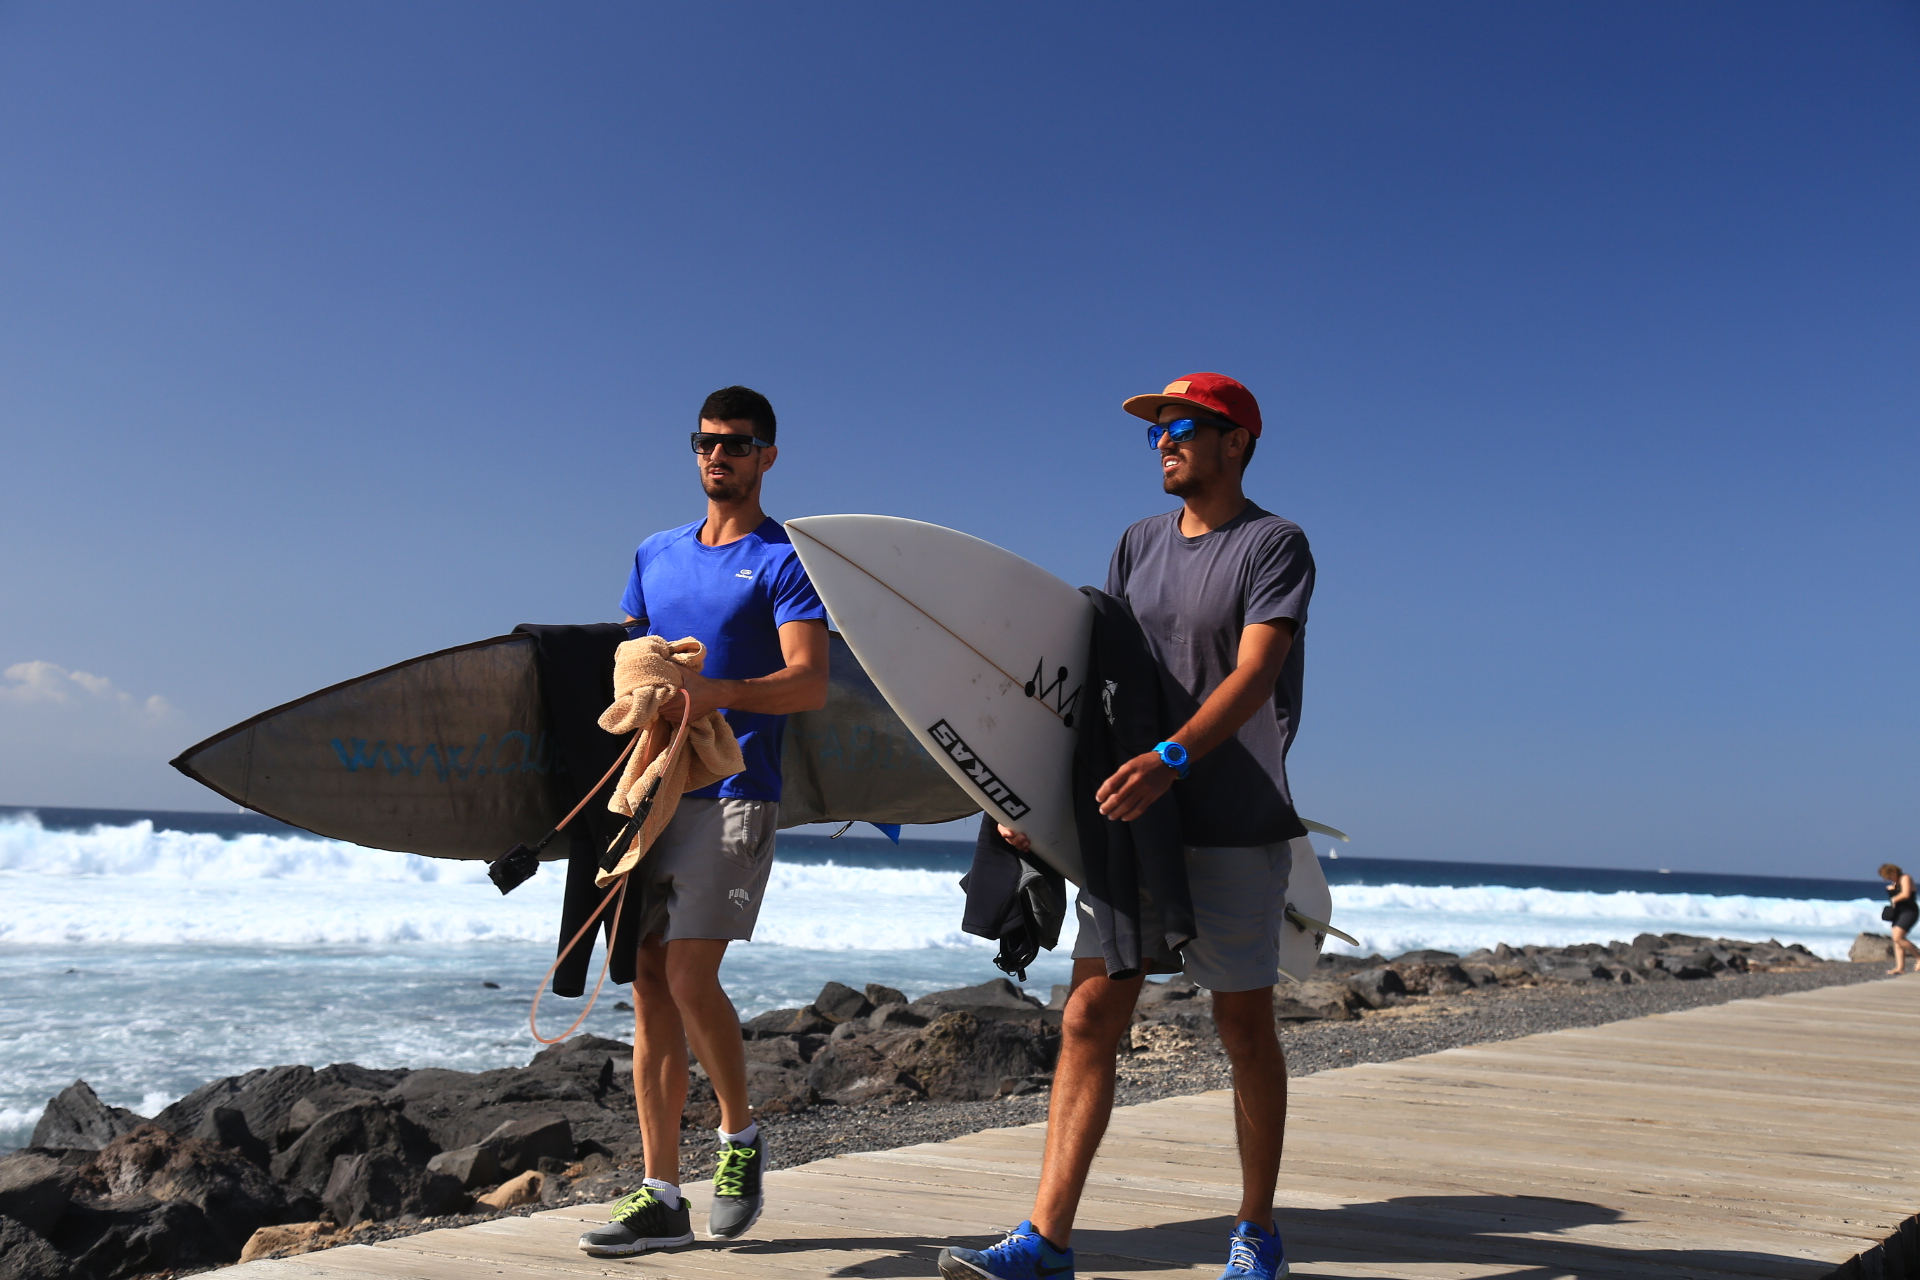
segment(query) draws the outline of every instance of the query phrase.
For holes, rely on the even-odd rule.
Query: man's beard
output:
[[[1181,472],[1168,473],[1163,480],[1163,489],[1167,494],[1184,498],[1201,491],[1203,487],[1189,468]]]
[[[751,493],[751,483],[736,474],[721,478],[702,476],[702,486],[706,496],[711,500],[725,504],[737,503]]]

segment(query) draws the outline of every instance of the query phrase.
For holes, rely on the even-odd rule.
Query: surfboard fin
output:
[[[1304,932],[1311,932],[1336,937],[1350,945],[1359,946],[1358,940],[1328,923],[1305,915],[1297,910],[1292,904],[1288,904],[1285,910],[1285,917],[1297,928]]]
[[[1302,818],[1300,823],[1311,832],[1328,836],[1343,842],[1351,843],[1350,837],[1345,833],[1326,825]]]

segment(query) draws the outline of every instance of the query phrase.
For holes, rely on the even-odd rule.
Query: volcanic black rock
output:
[[[1037,1023],[1038,1006],[1033,1006],[1036,1017],[1018,1022],[982,1018],[968,1011],[943,1014],[923,1030],[894,1036],[886,1051],[888,1059],[918,1082],[929,1098],[944,1101],[978,1101],[998,1096],[1002,1082],[1047,1073],[1052,1068],[1059,1041]]]
[[[1039,1001],[1025,994],[1004,977],[968,987],[938,991],[920,997],[909,1004],[911,1009],[931,1018],[954,1012],[965,1012],[978,1019],[993,1021],[1040,1021],[1043,1007]]]
[[[66,1208],[79,1179],[79,1170],[52,1157],[31,1151],[22,1151],[0,1159],[0,1215],[22,1223],[34,1233],[45,1236],[54,1230]]]
[[[457,1178],[465,1189],[496,1185],[504,1180],[498,1161],[492,1149],[482,1144],[475,1144],[452,1151],[445,1151],[431,1158],[427,1165],[428,1171],[445,1174]]]
[[[923,1096],[923,1092],[916,1081],[888,1057],[885,1047],[901,1038],[899,1036],[846,1039],[829,1043],[808,1065],[807,1083],[821,1096],[843,1105],[879,1101],[902,1101]]]
[[[904,994],[899,990],[877,983],[865,983],[864,993],[869,1002],[876,1008],[892,1004],[903,1004],[907,1002]]]
[[[73,1275],[72,1265],[45,1237],[17,1219],[0,1214],[0,1275],[7,1280],[66,1280]]]
[[[96,1202],[74,1202],[49,1242],[71,1261],[71,1276],[88,1280],[122,1280],[156,1271],[210,1266],[236,1259],[239,1251],[210,1223],[202,1210],[189,1202],[161,1200],[137,1193]]]
[[[839,982],[829,981],[812,1003],[812,1007],[823,1017],[836,1026],[867,1015],[875,1006],[865,995]]]
[[[383,1151],[338,1157],[321,1199],[336,1222],[345,1227],[366,1220],[385,1221],[408,1214],[424,1217],[456,1212],[464,1208],[468,1199],[459,1177],[408,1164]]]
[[[1398,1002],[1407,992],[1398,973],[1385,965],[1351,974],[1346,980],[1346,985],[1372,1009],[1382,1009]]]
[[[575,1144],[570,1125],[564,1116],[549,1113],[503,1123],[485,1137],[480,1144],[492,1151],[504,1178],[510,1178],[531,1169],[537,1169],[543,1156],[571,1163],[574,1156]]]
[[[125,1108],[109,1106],[101,1101],[85,1080],[77,1081],[50,1100],[31,1137],[30,1146],[99,1149],[144,1122],[142,1118]]]
[[[292,1145],[272,1159],[272,1175],[294,1191],[317,1197],[323,1194],[331,1178],[336,1157],[374,1152],[389,1154],[402,1163],[422,1165],[438,1150],[422,1126],[378,1103],[360,1103],[329,1113],[316,1121]]]
[[[191,1204],[203,1212],[212,1232],[225,1240],[225,1259],[236,1258],[246,1241],[258,1227],[290,1220],[304,1208],[256,1164],[232,1150],[197,1139],[179,1137],[153,1124],[140,1126],[107,1146],[81,1172],[79,1186],[107,1198],[143,1195],[164,1202]]]

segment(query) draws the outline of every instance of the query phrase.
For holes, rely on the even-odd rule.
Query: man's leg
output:
[[[668,977],[669,950],[656,933],[645,940],[638,950],[633,985],[635,1024],[633,1059],[635,1096],[647,1177],[675,1185],[679,1183],[681,1122],[689,1086],[688,1041],[682,1017],[673,996]]]
[[[1287,1095],[1285,1065],[1275,1027],[1272,992],[1278,977],[1278,947],[1294,853],[1290,842],[1266,846],[1193,848],[1188,851],[1187,868],[1197,936],[1182,953],[1187,975],[1210,992],[1216,1029],[1233,1068],[1236,1134],[1243,1189],[1229,1243],[1227,1265],[1218,1280],[1279,1280],[1289,1274],[1282,1241],[1274,1229],[1273,1200],[1284,1136]]]
[[[1064,1250],[1069,1246],[1073,1223],[1091,1164],[1110,1120],[1115,1090],[1116,1056],[1120,1036],[1128,1031],[1143,981],[1140,977],[1117,981],[1107,977],[1103,960],[1075,959],[1071,993],[1063,1016],[1061,1045],[1051,1090],[1048,1126],[1039,1187],[1031,1219],[1036,1230],[1050,1243]]]
[[[746,1082],[746,1070],[740,1019],[719,981],[718,971],[728,945],[727,939],[681,938],[665,944],[665,981],[685,1037],[682,1046],[680,1099],[683,1107],[686,1090],[685,1045],[690,1043],[694,1055],[708,1075],[720,1104],[722,1130],[734,1133],[745,1131],[752,1122]],[[678,1112],[674,1116],[677,1134]]]
[[[651,912],[636,959],[634,1079],[648,1184],[618,1204],[610,1227],[582,1236],[581,1246],[592,1254],[630,1254],[692,1241],[685,1202],[679,1195],[679,1141],[689,1079],[688,1050],[700,1061],[714,1087],[721,1111],[722,1138],[707,1229],[717,1238],[735,1238],[753,1225],[762,1205],[761,1175],[767,1164],[766,1142],[752,1123],[741,1032],[736,1011],[720,985],[718,974],[729,940],[750,938],[771,870],[777,805],[769,801],[685,798],[641,867],[647,878],[644,900]]]
[[[1235,1100],[1235,1123],[1242,1177],[1242,1197],[1236,1220],[1253,1222],[1265,1231],[1273,1222],[1273,1201],[1283,1144],[1287,1102],[1286,1068],[1275,1026],[1272,987],[1242,991],[1213,993],[1213,1012],[1220,1039],[1231,1063]]]
[[[954,1246],[942,1250],[937,1263],[944,1280],[1071,1280],[1073,1261],[1069,1243],[1074,1219],[1091,1164],[1110,1119],[1115,1088],[1115,1058],[1119,1037],[1127,1031],[1143,979],[1110,980],[1102,959],[1077,957],[1073,966],[1072,988],[1063,1018],[1061,1047],[1052,1084],[1046,1145],[1032,1217],[987,1251]]]
[[[634,1084],[648,1183],[616,1202],[610,1223],[581,1235],[578,1246],[593,1256],[630,1256],[691,1243],[693,1238],[686,1201],[665,1188],[678,1187],[680,1124],[688,1087],[687,1040],[680,1015],[673,1001],[668,975],[668,951],[654,933],[637,949],[633,989],[635,1013]]]

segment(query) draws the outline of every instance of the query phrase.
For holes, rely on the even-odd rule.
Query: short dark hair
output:
[[[699,415],[702,420],[721,422],[744,419],[752,422],[755,436],[769,444],[775,443],[777,425],[774,410],[765,396],[745,386],[733,385],[713,392],[706,398]]]
[[[1249,433],[1249,438],[1242,458],[1242,469],[1243,475],[1254,455],[1258,440]]]

